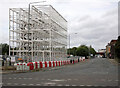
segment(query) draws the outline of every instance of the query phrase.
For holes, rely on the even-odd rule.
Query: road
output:
[[[37,72],[22,73],[16,74],[7,74],[3,75],[3,86],[118,86],[118,70],[117,65],[109,61],[108,59],[104,58],[96,58],[87,60],[83,61],[85,62],[80,62],[75,64],[67,65],[55,68],[47,69]]]

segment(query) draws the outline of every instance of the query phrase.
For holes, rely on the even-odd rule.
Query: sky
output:
[[[68,22],[67,24],[68,30],[68,36],[70,33],[70,47],[77,47],[81,45],[82,44],[89,46],[91,45],[96,51],[99,49],[105,49],[105,46],[113,39],[117,39],[118,35],[118,0],[63,0],[44,0],[45,1],[53,6]],[[0,3],[0,43],[8,43],[9,45],[9,8],[28,8],[28,3],[33,2],[35,2],[44,1],[42,0],[1,0]]]

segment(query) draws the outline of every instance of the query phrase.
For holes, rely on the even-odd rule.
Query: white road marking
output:
[[[71,86],[67,84],[67,85],[64,86]]]
[[[55,79],[50,81],[65,81],[67,80],[61,79],[62,80]]]
[[[39,86],[42,84],[35,84]]]
[[[72,79],[67,79],[70,80]]]
[[[18,83],[14,83],[14,85],[18,85]]]
[[[57,86],[62,86],[62,84],[58,84]]]
[[[71,85],[74,86],[78,86],[76,85]]]
[[[120,80],[116,80],[114,81],[118,81]]]
[[[85,85],[88,86],[93,86],[91,85]]]
[[[23,85],[27,85],[25,84],[20,84]]]
[[[53,84],[53,85],[57,83],[47,82],[49,83],[43,83],[48,85],[51,84],[49,85]]]
[[[82,86],[86,86],[84,85],[79,85]]]
[[[11,83],[6,83],[9,85],[11,85]]]
[[[35,85],[33,84],[28,84],[31,85]]]

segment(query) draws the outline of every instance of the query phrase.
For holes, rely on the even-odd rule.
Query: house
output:
[[[109,42],[107,46],[106,44],[106,52],[107,58],[111,58],[114,59],[115,57],[115,45],[117,41],[118,40],[111,40],[110,43]]]

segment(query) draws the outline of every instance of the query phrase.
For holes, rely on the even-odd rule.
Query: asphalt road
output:
[[[55,68],[47,69],[37,72],[22,73],[16,74],[6,74],[2,76],[3,78],[2,77],[3,82],[3,86],[118,86],[118,66],[115,64],[109,61],[108,59],[104,58],[95,58],[93,59],[85,60],[84,62],[80,62],[75,64],[67,65]]]

